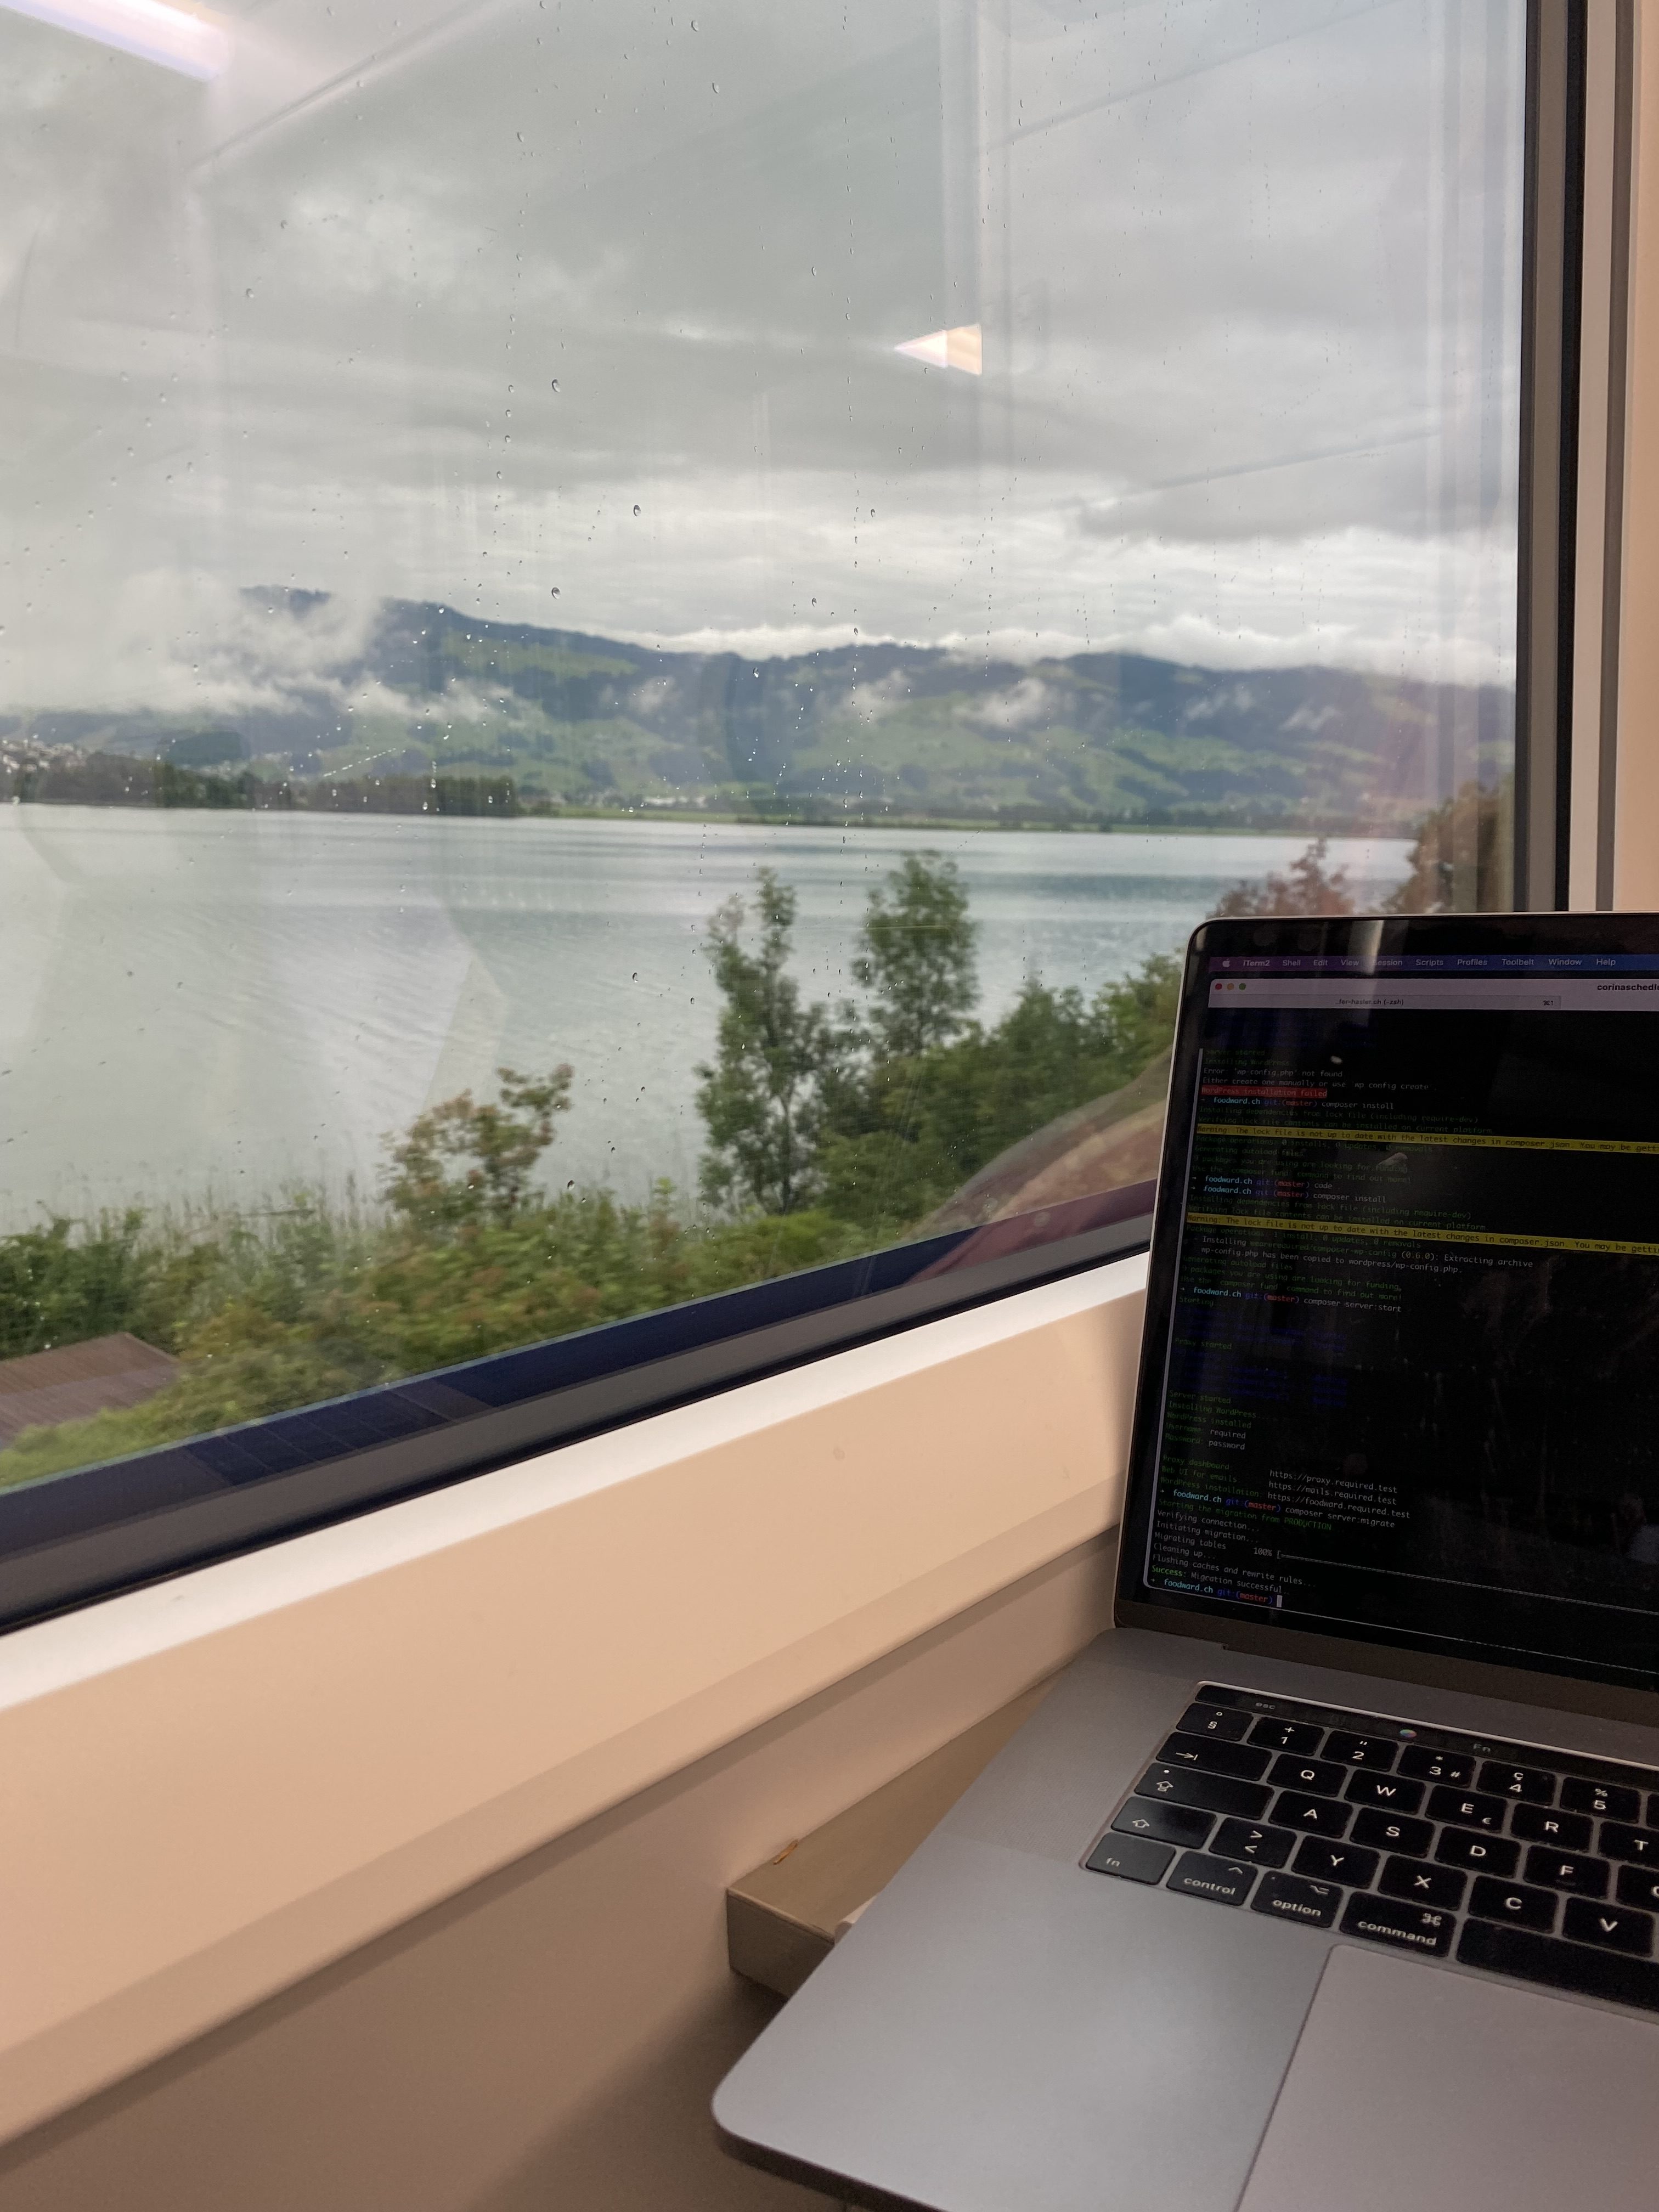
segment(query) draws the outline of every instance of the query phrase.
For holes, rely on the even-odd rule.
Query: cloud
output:
[[[0,15],[0,304],[11,478],[0,555],[0,704],[252,708],[307,688],[332,703],[375,605],[398,596],[524,623],[559,624],[645,641],[755,654],[892,639],[1017,659],[1114,645],[1213,665],[1328,665],[1504,679],[1513,665],[1520,54],[1436,0],[1280,0],[1266,12],[1202,0],[1178,10],[1011,0],[1008,42],[982,32],[983,67],[1006,88],[1008,121],[973,143],[979,100],[945,92],[936,0],[854,0],[835,12],[729,0],[695,32],[633,0],[596,12],[506,3],[422,46],[359,1],[302,33],[289,0],[272,0],[225,82],[207,91]],[[981,324],[983,379],[929,377],[890,349],[917,329]],[[327,592],[334,630],[249,617],[241,592],[273,581]]]

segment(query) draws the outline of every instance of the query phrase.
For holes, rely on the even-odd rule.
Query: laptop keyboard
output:
[[[1085,1862],[1090,1869],[1266,1916],[1623,2004],[1659,2012],[1659,1771],[1204,1684]]]

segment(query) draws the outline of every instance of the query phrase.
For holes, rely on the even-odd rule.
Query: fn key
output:
[[[1173,1846],[1143,1838],[1109,1833],[1097,1844],[1085,1863],[1087,1869],[1152,1885],[1160,1880],[1176,1854]]]

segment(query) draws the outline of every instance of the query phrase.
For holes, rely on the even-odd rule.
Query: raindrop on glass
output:
[[[560,587],[554,586],[550,588],[550,595],[556,599],[560,595]]]
[[[633,508],[633,513],[635,517],[639,517],[642,512],[640,505],[636,503]]]
[[[551,380],[551,391],[556,394],[560,389],[559,380],[556,378]]]

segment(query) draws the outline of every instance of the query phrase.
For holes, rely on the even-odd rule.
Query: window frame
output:
[[[1103,1194],[1086,1229],[979,1259],[971,1231],[902,1246],[592,1329],[0,1493],[0,1631],[434,1490],[914,1327],[1145,1251],[1150,1237],[1151,1186]],[[1609,554],[1602,584],[1601,660],[1618,674],[1617,505],[1623,429],[1612,408],[1599,466],[1581,470],[1579,434],[1583,364],[1600,359],[1621,404],[1630,130],[1613,186],[1610,240],[1589,241],[1613,272],[1603,356],[1586,356],[1583,317],[1588,125],[1587,87],[1599,83],[1596,41],[1614,38],[1613,119],[1628,116],[1634,88],[1633,0],[1592,12],[1589,0],[1528,0],[1516,705],[1516,906],[1567,904],[1576,805],[1595,810],[1597,851],[1610,855],[1617,681],[1603,681],[1590,717],[1583,709],[1584,611],[1573,595],[1587,498],[1594,498]],[[123,1496],[149,1499],[141,1516],[100,1519]],[[1611,903],[1611,860],[1602,859],[1596,902]],[[337,1448],[355,1423],[358,1440]]]

